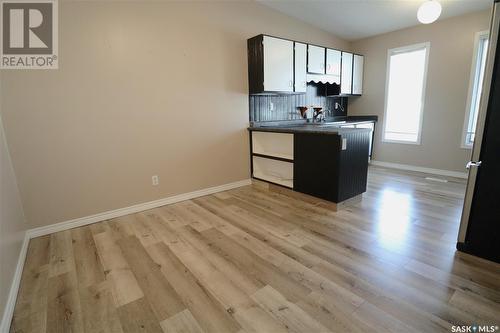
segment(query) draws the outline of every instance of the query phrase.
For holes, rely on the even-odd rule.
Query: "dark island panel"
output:
[[[368,163],[368,154],[370,135],[370,131],[356,130],[342,133],[342,135],[330,136],[314,133],[296,133],[294,137],[294,190],[337,203],[341,202],[361,194],[366,191]]]

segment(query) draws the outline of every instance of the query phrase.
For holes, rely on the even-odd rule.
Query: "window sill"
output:
[[[399,144],[416,145],[421,145],[421,144],[420,140],[416,141],[417,142],[408,141],[398,140],[382,139],[382,143],[390,143]]]

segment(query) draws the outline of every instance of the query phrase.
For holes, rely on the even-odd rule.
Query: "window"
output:
[[[389,50],[388,55],[385,109],[383,141],[416,144],[420,144],[420,138],[426,77],[428,56],[430,43],[423,43]]]
[[[470,80],[469,93],[466,106],[466,113],[462,138],[462,148],[471,148],[474,142],[475,132],[478,116],[479,104],[482,91],[482,86],[486,62],[488,43],[488,31],[484,31],[476,34]]]

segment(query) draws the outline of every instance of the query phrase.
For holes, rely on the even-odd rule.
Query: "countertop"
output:
[[[371,129],[365,128],[341,128],[336,125],[311,125],[306,124],[302,125],[294,125],[258,126],[248,127],[248,131],[272,132],[285,133],[302,133],[323,134],[327,134],[340,135],[354,132],[371,131]]]
[[[329,119],[326,124],[324,123],[316,123],[314,124],[303,121],[267,122],[254,123],[247,129],[250,131],[273,132],[284,133],[303,133],[322,134],[341,135],[344,133],[371,131],[369,128],[340,128],[340,126],[345,125],[365,123],[376,122],[377,120],[377,116],[355,116],[353,117],[345,117],[341,120]],[[328,122],[337,122],[333,124],[328,124]]]

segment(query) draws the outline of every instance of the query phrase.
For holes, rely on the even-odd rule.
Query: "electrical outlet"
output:
[[[273,111],[274,109],[274,103],[272,102],[269,103],[270,109],[270,111]]]
[[[152,185],[155,186],[159,185],[159,177],[157,175],[153,175],[155,176],[152,176]]]

